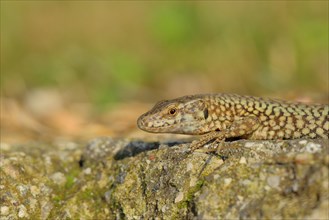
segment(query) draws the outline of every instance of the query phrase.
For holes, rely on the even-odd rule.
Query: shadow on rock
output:
[[[135,141],[131,141],[133,142],[129,142],[124,148],[120,150],[114,155],[114,159],[117,160],[121,160],[128,157],[132,157],[140,153],[152,150],[157,149],[159,148],[160,144],[159,142],[149,142]],[[181,142],[169,142],[164,144],[170,147],[174,146],[178,144],[181,144]]]
[[[159,148],[160,144],[159,142],[154,142],[148,143],[140,141],[131,141],[133,142],[129,142],[124,148],[120,150],[114,155],[114,159],[117,160],[121,160],[128,157],[132,157],[138,154],[143,152],[152,150],[157,149]]]

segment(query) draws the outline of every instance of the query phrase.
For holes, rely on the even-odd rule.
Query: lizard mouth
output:
[[[177,129],[175,129],[175,123],[161,122],[157,120],[151,120],[143,115],[139,117],[137,121],[137,126],[142,130],[153,133],[177,133]]]

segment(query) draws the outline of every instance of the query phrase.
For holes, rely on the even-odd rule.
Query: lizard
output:
[[[199,140],[193,141],[190,147],[192,151],[197,149],[212,141],[219,142],[234,138],[256,140],[276,140],[306,138],[314,139],[319,138],[329,139],[329,105],[325,104],[308,104],[281,100],[233,94],[220,93],[218,94],[202,94],[185,96],[170,100],[159,101],[151,110],[143,114],[138,118],[137,123],[138,127],[142,130],[153,133],[169,133],[193,135],[203,135]]]

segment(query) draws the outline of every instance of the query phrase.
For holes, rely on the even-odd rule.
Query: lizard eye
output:
[[[175,115],[177,112],[176,108],[172,108],[170,109],[169,110],[169,114],[171,115]]]

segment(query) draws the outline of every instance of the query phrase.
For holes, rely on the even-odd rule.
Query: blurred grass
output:
[[[270,94],[285,94],[291,92],[298,94],[318,93],[327,94],[329,89],[328,70],[328,1],[258,1],[250,2],[236,1],[202,2],[194,1],[188,2],[180,1],[142,2],[126,1],[122,2],[60,1],[1,1],[1,89],[4,96],[19,98],[31,90],[42,87],[54,87],[70,100],[75,101],[92,102],[97,108],[101,109],[114,103],[132,100],[156,100],[190,93],[211,92],[232,92],[257,95]]]

